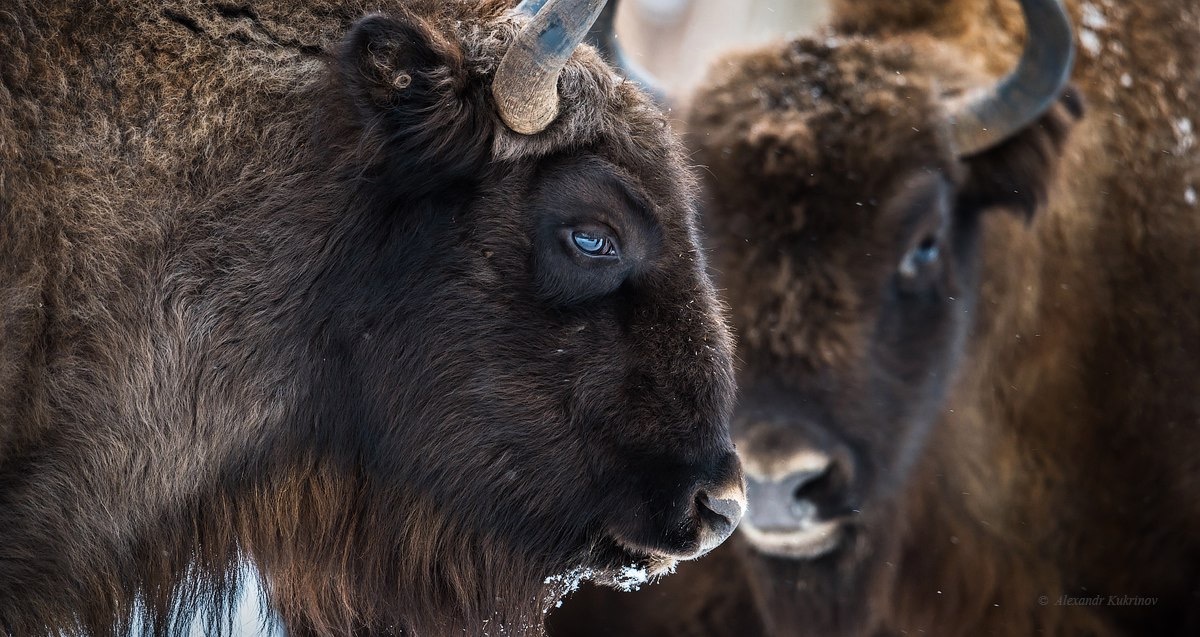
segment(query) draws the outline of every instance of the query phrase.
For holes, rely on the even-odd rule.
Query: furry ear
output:
[[[959,209],[972,211],[993,207],[1005,208],[1029,220],[1045,202],[1070,132],[1084,114],[1083,102],[1073,86],[1068,86],[1058,101],[1039,119],[1005,142],[980,154],[964,159],[967,170],[967,178],[960,192]]]
[[[434,185],[445,185],[476,175],[487,157],[491,129],[485,103],[471,94],[462,49],[420,17],[403,12],[395,15],[372,15],[357,21],[344,40],[337,60],[341,83],[359,119],[359,124],[372,160],[381,164],[377,167],[402,182],[409,195],[429,192]]]

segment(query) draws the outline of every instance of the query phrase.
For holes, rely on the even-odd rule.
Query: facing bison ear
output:
[[[1083,102],[1073,87],[1069,85],[1057,102],[1038,119],[1006,141],[979,154],[963,159],[967,169],[967,179],[960,193],[960,210],[977,210],[993,207],[1006,208],[1029,220],[1045,202],[1070,132],[1084,114]]]
[[[374,15],[358,20],[344,40],[337,60],[341,83],[357,115],[359,127],[369,148],[383,147],[383,152],[368,151],[371,159],[382,162],[381,168],[405,183],[410,196],[434,183],[444,184],[477,174],[486,157],[491,127],[481,104],[473,104],[462,52],[458,44],[448,40],[424,20],[405,12],[394,16]]]

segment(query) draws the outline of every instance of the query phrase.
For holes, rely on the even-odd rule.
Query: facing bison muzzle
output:
[[[125,2],[80,14],[71,2],[18,2],[0,13],[0,379],[0,632],[14,635],[122,632],[139,616],[147,633],[174,633],[202,607],[229,603],[243,560],[262,571],[266,596],[292,635],[540,633],[543,613],[561,591],[556,574],[589,571],[602,579],[630,563],[661,569],[710,550],[733,531],[744,502],[741,470],[726,429],[732,403],[731,343],[695,240],[692,188],[682,151],[650,100],[579,43],[604,2],[567,0],[524,3],[518,12],[501,1],[393,1],[365,19],[354,6],[279,2],[239,8]]]

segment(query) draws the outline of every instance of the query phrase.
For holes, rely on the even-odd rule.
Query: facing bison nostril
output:
[[[747,522],[759,530],[773,532],[789,532],[809,527],[821,521],[822,512],[835,512],[843,508],[848,484],[844,464],[821,452],[806,450],[767,465],[751,462],[747,474],[748,497],[755,503]]]
[[[832,480],[832,465],[827,465],[821,469],[796,473],[784,479],[791,488],[793,501],[796,502],[809,501],[815,498]]]

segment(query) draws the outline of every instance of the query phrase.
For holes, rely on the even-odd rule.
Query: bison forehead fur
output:
[[[892,250],[878,236],[896,231],[880,211],[906,176],[918,167],[959,179],[959,167],[947,145],[938,97],[944,90],[929,77],[930,50],[916,50],[907,42],[891,44],[831,33],[784,43],[738,57],[735,64],[719,66],[696,100],[690,121],[699,160],[720,176],[721,185],[710,189],[714,213],[706,217],[706,229],[719,248],[720,265],[745,346],[783,358],[829,364],[854,356],[861,329],[851,318],[870,309],[856,285],[855,269],[876,246],[880,260]],[[819,244],[819,254],[805,248]]]
[[[696,244],[689,178],[677,143],[649,99],[613,74],[589,48],[580,49],[560,77],[561,116],[544,133],[526,138],[504,128],[491,103],[490,77],[518,29],[505,2],[289,3],[18,2],[0,13],[0,347],[0,633],[119,632],[139,606],[151,631],[179,630],[197,607],[229,601],[239,559],[250,559],[263,571],[268,596],[293,634],[539,632],[545,604],[557,591],[550,576],[578,566],[600,570],[652,555],[695,553],[703,530],[688,490],[735,487],[741,479],[725,428],[733,391],[729,340]],[[581,218],[624,239],[621,271],[571,266],[559,235]]]

